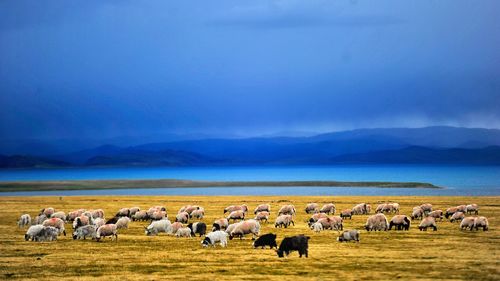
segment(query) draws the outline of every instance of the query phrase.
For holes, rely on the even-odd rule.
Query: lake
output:
[[[444,189],[425,189],[354,187],[222,187],[190,188],[131,189],[59,191],[27,192],[10,192],[0,193],[0,196],[29,195],[326,195],[462,195],[500,195],[500,166],[459,166],[425,165],[341,165],[335,166],[275,167],[154,167],[112,168],[22,169],[0,170],[0,181],[32,181],[55,180],[87,180],[110,179],[175,179],[239,181],[317,180],[358,181],[407,181],[428,182],[446,188]]]

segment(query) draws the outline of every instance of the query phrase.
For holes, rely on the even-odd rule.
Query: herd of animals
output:
[[[105,237],[110,237],[117,242],[119,229],[127,229],[131,221],[150,221],[149,225],[145,227],[145,235],[152,236],[164,233],[182,237],[204,236],[201,243],[203,247],[214,246],[218,243],[225,248],[229,240],[251,234],[254,248],[269,246],[271,249],[275,248],[279,257],[287,256],[293,251],[298,251],[300,257],[308,257],[308,242],[310,237],[302,234],[283,238],[279,246],[276,241],[277,235],[272,233],[260,235],[261,223],[267,223],[271,213],[271,204],[261,204],[254,209],[254,219],[247,219],[249,210],[247,205],[235,205],[227,207],[223,210],[225,217],[213,221],[211,232],[207,233],[207,225],[202,221],[205,215],[204,207],[193,205],[183,206],[176,215],[174,222],[169,221],[165,206],[155,206],[143,211],[138,207],[122,208],[110,219],[106,220],[103,209],[87,210],[81,209],[68,212],[58,211],[51,207],[44,208],[33,220],[29,214],[21,215],[18,222],[18,227],[29,227],[25,235],[25,241],[55,241],[60,234],[66,236],[65,223],[71,223],[73,230],[73,239],[84,239],[88,237],[98,241]],[[443,217],[453,222],[460,222],[460,230],[480,230],[487,231],[489,226],[487,218],[478,215],[479,209],[478,204],[462,205],[449,208],[445,211],[439,210],[433,210],[433,206],[427,203],[414,207],[411,216],[399,214],[399,203],[382,203],[376,208],[375,214],[368,217],[365,226],[366,231],[387,231],[393,228],[397,230],[409,230],[411,221],[420,220],[418,230],[425,231],[429,228],[437,230],[437,221],[442,221]],[[355,215],[369,215],[371,211],[371,205],[364,203],[359,204],[350,209],[342,210],[338,216],[334,216],[337,211],[335,205],[331,203],[323,205],[321,209],[317,203],[308,203],[304,211],[311,216],[308,222],[309,228],[315,232],[320,232],[324,230],[333,230],[342,231],[336,239],[341,242],[348,241],[360,242],[360,231],[355,229],[344,230],[343,221]],[[292,205],[283,205],[278,211],[274,226],[278,228],[287,228],[295,224],[296,207]],[[385,214],[395,214],[389,221]],[[473,213],[476,216],[465,216]],[[198,221],[189,223],[192,219]]]

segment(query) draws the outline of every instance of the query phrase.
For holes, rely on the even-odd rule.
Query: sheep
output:
[[[55,213],[55,212],[54,208],[50,207],[46,208],[45,208],[40,211],[39,215],[44,215],[48,218],[50,218],[53,213]]]
[[[336,210],[336,208],[334,204],[332,203],[327,204],[323,205],[324,206],[320,209],[320,213],[333,214],[335,214]]]
[[[226,233],[230,234],[236,227],[239,223],[235,223],[228,225],[226,229],[225,230]]]
[[[468,228],[472,231],[475,226],[475,217],[466,217],[461,221],[460,225],[460,229],[463,230]]]
[[[486,217],[482,216],[475,218],[474,223],[474,227],[477,231],[481,226],[483,229],[483,231],[487,231],[489,228],[489,223]]]
[[[423,211],[425,215],[426,215],[431,212],[432,212],[432,204],[428,203],[425,203],[419,206]]]
[[[172,225],[170,221],[166,219],[162,219],[164,220],[152,221],[149,226],[145,227],[145,234],[148,236],[152,236],[156,235],[161,232],[168,233],[172,233]]]
[[[137,212],[132,216],[132,220],[135,221],[146,221],[150,219],[148,214],[147,211],[143,210],[141,210]]]
[[[191,234],[192,236],[196,236],[196,234],[199,234],[200,238],[203,235],[205,235],[207,227],[205,223],[201,222],[194,222],[196,223],[191,223],[187,226],[190,230],[191,228]]]
[[[34,240],[40,242],[50,241],[54,241],[58,239],[57,238],[59,231],[57,228],[50,226],[44,226],[41,230],[35,237]]]
[[[117,232],[117,228],[116,224],[105,224],[97,229],[96,234],[96,241],[100,241],[100,240],[102,237],[111,236],[112,240],[114,236],[114,238],[117,243],[118,237]]]
[[[462,212],[456,212],[451,216],[450,221],[450,222],[454,222],[458,221],[459,222],[463,220],[465,216],[466,215]]]
[[[448,208],[445,213],[445,218],[447,219],[455,213],[457,212],[457,207],[450,207],[452,208]]]
[[[25,240],[27,241],[31,239],[33,241],[38,234],[44,227],[43,225],[39,224],[35,225],[30,226],[25,234]]]
[[[247,234],[252,234],[252,240],[255,240],[255,237],[258,237],[260,230],[260,224],[257,220],[249,219],[251,220],[243,221],[239,222],[235,227],[229,234],[229,238],[230,240],[234,237],[239,236],[241,240],[243,236]]]
[[[130,214],[130,209],[128,208],[121,208],[116,214],[115,216],[118,217],[122,217],[127,216],[127,218]]]
[[[129,209],[130,213],[129,211],[129,216],[131,217],[135,215],[136,213],[140,211],[140,207],[133,207]]]
[[[415,207],[414,206],[411,216],[411,220],[422,219],[424,216],[424,210],[419,206]]]
[[[260,212],[266,212],[270,213],[271,212],[271,208],[270,204],[263,204],[259,205],[255,208],[254,213],[255,214],[259,213]]]
[[[314,223],[316,222],[321,218],[327,218],[328,216],[327,214],[323,213],[316,213],[315,215],[314,213],[308,221],[308,225],[310,226]]]
[[[285,205],[281,207],[278,213],[278,217],[280,215],[294,215],[296,214],[296,210],[294,206],[292,205]]]
[[[179,222],[175,222],[171,224],[171,231],[168,233],[174,234],[178,231],[177,230],[183,227],[183,224]]]
[[[63,211],[59,211],[54,213],[51,215],[51,218],[58,218],[64,221],[66,221],[66,217],[67,217],[65,213]]]
[[[148,214],[148,219],[152,221],[157,220],[161,220],[165,218],[168,218],[165,211],[156,211],[149,215]],[[186,212],[185,214],[187,214]]]
[[[97,229],[101,226],[105,224],[105,222],[103,218],[96,218],[93,222],[93,224],[96,228]]]
[[[397,203],[384,203],[377,206],[376,213],[399,213],[399,209],[400,205]]]
[[[243,211],[244,213],[248,212],[248,208],[247,205],[243,204],[244,205],[235,205],[229,206],[224,209],[224,214],[226,213],[230,213],[234,211]]]
[[[316,203],[310,203],[306,205],[305,212],[308,214],[314,213],[318,213],[319,211],[319,205]]]
[[[456,207],[458,212],[461,212],[466,213],[467,209],[467,206],[465,205],[461,205]]]
[[[57,228],[59,232],[59,234],[63,233],[65,237],[66,235],[65,228],[65,224],[63,220],[58,218],[51,218],[49,219],[44,221],[42,225],[45,226],[51,226]]]
[[[303,235],[299,235],[291,237],[285,237],[280,244],[280,245],[277,251],[278,257],[284,257],[284,255],[288,256],[290,252],[294,251],[298,251],[299,253],[299,257],[302,257],[304,254],[307,259],[308,255],[308,241],[311,237]]]
[[[233,220],[233,221],[240,220],[244,220],[245,216],[245,212],[241,210],[239,210],[231,212],[227,218],[228,221]]]
[[[365,229],[368,231],[384,231],[388,230],[389,226],[389,223],[387,217],[383,214],[378,213],[380,214],[371,215],[367,220],[367,221],[365,225]]]
[[[291,215],[281,215],[277,217],[275,223],[275,228],[279,228],[277,227],[284,228],[282,227],[286,228],[292,224],[295,226],[293,218]]]
[[[276,239],[277,235],[272,233],[268,233],[259,237],[259,238],[252,243],[253,248],[261,247],[263,250],[265,246],[269,246],[271,248],[269,249],[276,248],[277,250],[277,244]]]
[[[97,210],[92,210],[91,213],[91,217],[94,219],[99,218],[104,219],[105,215],[104,217],[104,211],[101,209],[95,209]]]
[[[212,226],[212,231],[222,230],[227,228],[229,224],[228,220],[226,218],[223,218],[215,220]]]
[[[200,207],[195,205],[187,205],[180,209],[178,213],[187,212],[189,214],[191,214],[193,211],[198,210],[201,208],[202,210],[204,209]]]
[[[211,246],[215,247],[216,243],[219,242],[222,248],[227,246],[227,238],[228,234],[223,231],[219,230],[207,234],[204,239],[201,243],[203,247],[206,247]]]
[[[345,218],[347,218],[352,219],[353,211],[350,209],[346,209],[344,210],[340,213],[340,217],[344,219]]]
[[[35,217],[35,218],[32,222],[33,225],[42,224],[46,219],[47,221],[48,217],[46,215],[42,214]]]
[[[189,219],[189,213],[185,212],[182,212],[178,214],[177,213],[175,221],[178,222],[184,223],[188,223]]]
[[[477,215],[479,210],[479,208],[477,204],[468,204],[470,205],[466,205],[466,212],[467,214],[471,214],[473,213]]]
[[[394,225],[395,229],[396,230],[409,230],[410,226],[410,219],[405,215],[395,215],[391,220],[389,224],[389,230],[391,230]]]
[[[269,219],[270,213],[267,211],[261,211],[257,213],[254,219],[260,221],[260,222],[265,221],[267,223]]]
[[[152,216],[153,214],[154,213],[158,211],[164,211],[166,214],[166,208],[163,206],[156,206],[149,208],[147,212],[148,216]]]
[[[432,217],[436,220],[442,220],[443,218],[443,211],[441,210],[435,210],[431,212],[427,215],[430,217]]]
[[[120,218],[119,216],[115,216],[110,219],[106,221],[106,224],[116,224],[116,223]]]
[[[31,216],[28,214],[25,214],[21,215],[17,223],[19,228],[25,227],[31,225]]]
[[[437,231],[437,227],[436,222],[434,217],[426,216],[421,222],[418,228],[419,228],[420,231],[426,231],[428,227],[432,227],[434,231]]]
[[[342,232],[338,238],[337,236],[337,241],[341,242],[345,242],[352,241],[359,242],[360,240],[359,235],[360,237],[360,232],[357,230],[346,230]]]
[[[191,235],[191,229],[187,227],[183,227],[183,228],[178,229],[175,234],[176,237],[189,237],[190,239]]]
[[[128,229],[128,225],[130,222],[131,221],[130,218],[126,217],[121,217],[116,223],[117,230],[118,229]]]
[[[352,214],[354,215],[358,215],[369,214],[371,210],[371,206],[368,204],[364,203],[360,203],[352,208]]]
[[[83,214],[84,210],[85,211],[84,209],[80,209],[78,210],[72,211],[67,214],[66,221],[72,222],[73,221],[78,217]]]
[[[317,233],[321,232],[323,229],[323,224],[319,222],[316,222],[312,224],[311,227],[312,230]]]
[[[73,232],[73,236],[72,236],[74,240],[80,239],[84,238],[82,239],[86,240],[86,237],[90,237],[93,239],[97,238],[96,237],[96,232],[99,227],[97,227],[93,225],[88,225],[80,227]],[[101,221],[103,221],[102,218]]]
[[[74,230],[81,226],[88,225],[92,224],[89,217],[86,216],[82,214],[82,215],[78,217],[74,220],[72,225]]]
[[[323,229],[328,230],[326,229],[337,230],[343,230],[343,219],[338,216],[331,216],[333,217],[321,218],[316,222],[322,224]]]
[[[199,209],[192,211],[189,216],[191,217],[190,218],[203,219],[203,218],[205,214],[204,209]]]

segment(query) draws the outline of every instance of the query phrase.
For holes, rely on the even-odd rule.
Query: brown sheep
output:
[[[369,214],[371,207],[368,206],[371,206],[365,203],[360,203],[352,208],[352,214],[354,215],[358,215]]]
[[[365,229],[368,231],[384,231],[388,230],[389,226],[389,223],[387,217],[383,214],[379,213],[369,217],[365,225]]]
[[[447,219],[455,213],[457,212],[457,207],[450,207],[452,208],[448,208],[445,212],[445,214],[444,214],[446,219]]]
[[[471,231],[474,229],[475,225],[475,217],[466,217],[461,221],[460,228],[462,230],[467,230],[468,227]]]
[[[231,241],[233,237],[240,237],[241,240],[243,236],[247,234],[252,234],[252,240],[255,240],[256,237],[258,237],[260,230],[260,224],[257,220],[249,219],[251,220],[243,221],[237,223],[233,230],[229,233],[229,238]]]
[[[435,232],[437,229],[437,227],[436,222],[434,217],[428,216],[421,221],[421,222],[419,226],[419,230],[422,231],[426,231],[428,227],[432,227]]]
[[[114,237],[115,241],[117,242],[118,237],[117,232],[117,226],[114,224],[106,224],[100,227],[99,227],[96,233],[96,241],[100,241],[101,238],[108,236]]]
[[[343,219],[337,216],[331,216],[333,217],[321,218],[316,222],[320,223],[325,230],[329,229],[334,230],[343,230]]]
[[[262,204],[260,205],[259,205],[255,208],[254,213],[255,214],[259,213],[260,212],[264,212],[264,211],[269,213],[271,212],[271,208],[270,204]]]
[[[228,221],[233,220],[233,222],[237,220],[244,220],[245,216],[245,212],[242,210],[239,210],[231,212],[227,218]]]
[[[423,211],[425,215],[431,212],[432,210],[432,204],[428,203],[423,203],[425,204],[420,205],[420,207]]]
[[[443,211],[441,210],[435,210],[431,212],[427,215],[430,217],[432,217],[436,220],[442,220],[443,218]]]
[[[265,221],[267,224],[269,219],[270,213],[267,211],[261,211],[257,213],[254,219],[261,222],[264,221]]]
[[[43,215],[47,216],[47,218],[51,218],[52,214],[56,213],[55,212],[55,209],[51,207],[47,207],[49,208],[45,208],[40,211],[39,215],[40,215],[44,214]]]
[[[282,206],[278,212],[278,216],[281,215],[285,214],[286,215],[294,215],[296,214],[296,210],[294,206],[290,204],[291,205],[286,205]]]
[[[316,203],[310,203],[306,205],[305,212],[308,214],[314,213],[318,213],[319,211],[319,205]]]
[[[350,209],[346,209],[342,211],[341,210],[340,217],[344,219],[347,218],[352,219],[353,211]]]
[[[118,217],[122,217],[127,216],[127,218],[130,214],[130,209],[128,208],[121,208],[116,214],[115,216]]]
[[[175,223],[176,222],[178,222],[187,224],[189,220],[189,213],[185,212],[182,212],[176,215]]]
[[[224,230],[228,227],[229,223],[227,219],[225,218],[221,218],[216,220],[215,220],[212,226],[213,226],[212,231],[223,230]]]
[[[286,228],[291,224],[293,224],[295,226],[293,218],[291,215],[281,215],[277,217],[275,223],[275,228],[282,227]]]
[[[463,220],[465,216],[466,215],[462,212],[456,212],[451,216],[450,221],[450,222],[454,222],[458,221],[459,222]]]
[[[310,226],[314,223],[316,222],[321,218],[327,218],[328,216],[324,213],[316,213],[315,215],[314,213],[308,221],[309,226]]]
[[[477,231],[480,227],[483,228],[483,231],[487,231],[489,228],[489,223],[486,217],[482,216],[475,218],[474,223],[474,227]]]
[[[323,206],[320,210],[320,213],[333,214],[335,214],[336,210],[336,208],[334,204],[333,203],[329,203],[324,205]]]
[[[190,218],[203,219],[203,218],[205,214],[204,209],[202,208],[194,210],[190,213]]]
[[[470,204],[466,206],[466,210],[467,214],[471,214],[473,213],[477,215],[479,210],[479,208],[477,204]]]
[[[411,220],[422,219],[424,216],[424,210],[419,206],[415,207],[414,207],[412,212],[411,219]]]
[[[244,205],[235,205],[229,206],[224,209],[224,214],[226,213],[230,213],[234,211],[244,211],[242,212],[246,213],[248,212],[248,208],[247,205],[243,204]]]
[[[410,226],[410,219],[405,215],[395,215],[391,220],[389,224],[389,230],[391,230],[394,225],[395,229],[396,230],[409,230]]]

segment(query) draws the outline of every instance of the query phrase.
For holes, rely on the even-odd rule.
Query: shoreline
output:
[[[215,187],[362,187],[385,188],[434,189],[444,189],[443,187],[437,186],[430,183],[416,182],[383,182],[371,181],[367,182],[361,181],[357,182],[341,181],[206,181],[192,180],[170,179],[160,179],[156,180],[77,180],[45,181],[22,181],[0,182],[0,192],[35,191],[58,191],[81,190],[131,189],[138,188],[144,189],[167,188],[192,188]]]

